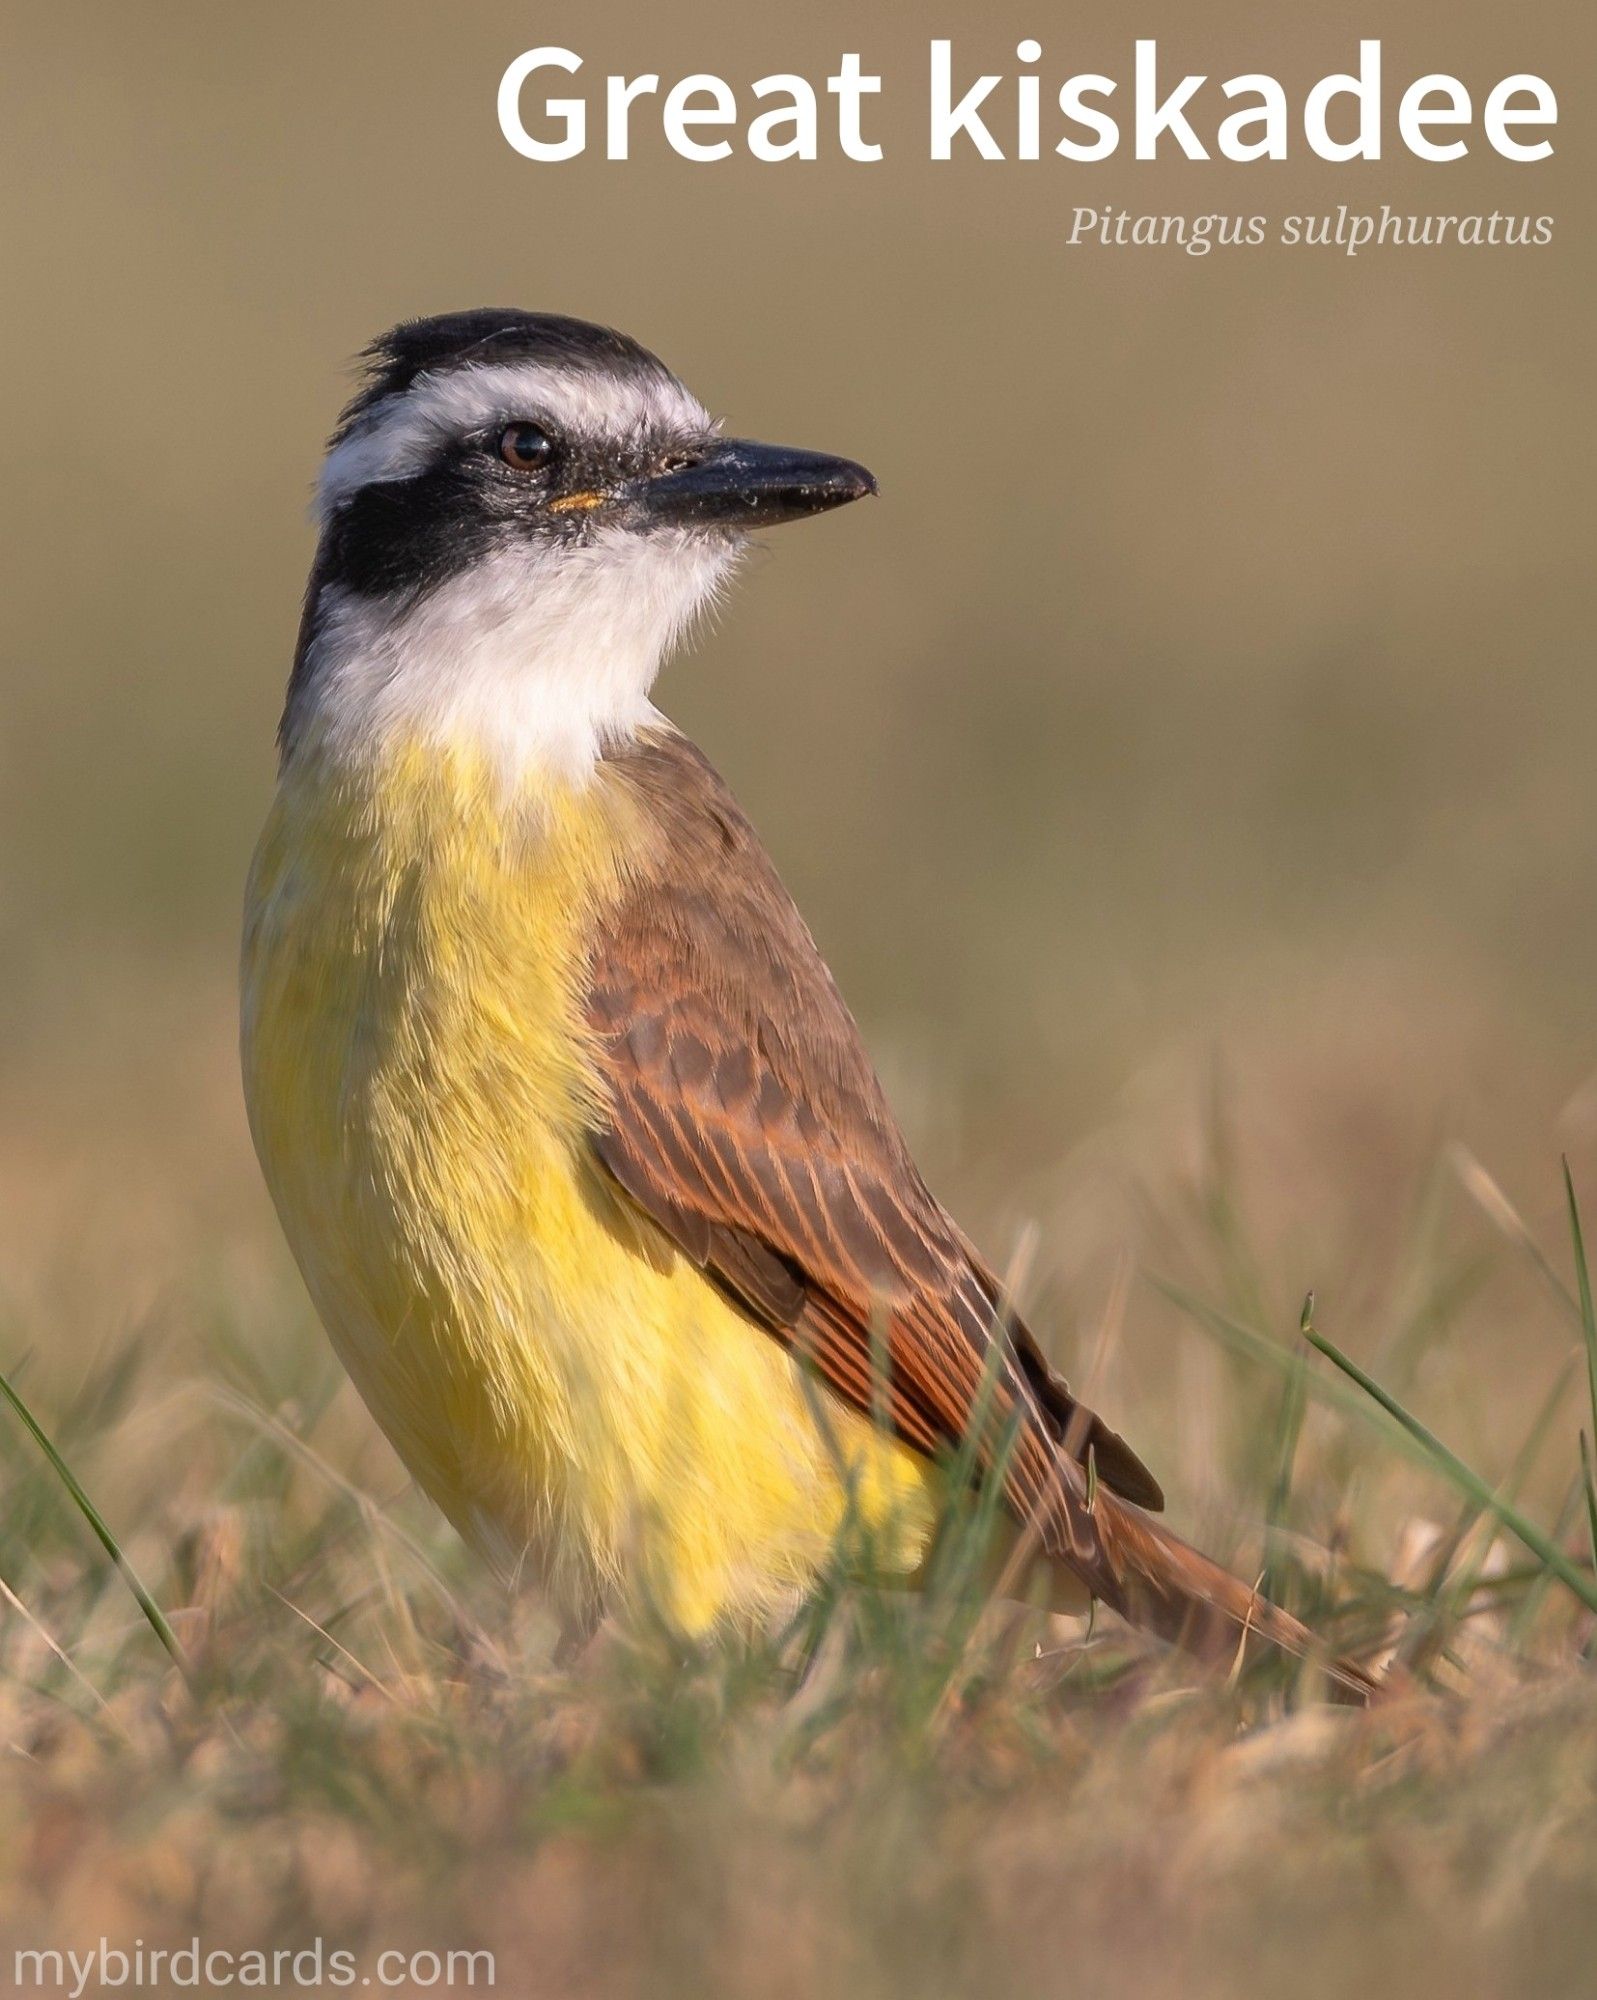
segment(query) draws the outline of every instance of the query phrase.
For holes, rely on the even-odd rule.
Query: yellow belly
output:
[[[721,1297],[607,1182],[584,1141],[599,1089],[579,1006],[584,937],[646,829],[632,800],[603,770],[584,787],[540,786],[507,798],[495,773],[471,757],[408,745],[355,769],[306,744],[286,769],[256,856],[248,897],[243,962],[243,1065],[252,1132],[289,1242],[345,1367],[414,1476],[467,1536],[508,1568],[528,1557],[566,1610],[584,1609],[597,1595],[645,1598],[680,1628],[698,1631],[723,1614],[755,1614],[816,1574],[854,1504],[876,1563],[907,1572],[918,1564],[935,1510],[937,1474],[834,1402],[818,1424],[816,1397],[779,1345]]]

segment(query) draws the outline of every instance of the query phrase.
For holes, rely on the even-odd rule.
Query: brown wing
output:
[[[1304,1656],[1320,1651],[1307,1629],[1139,1509],[1163,1505],[1159,1488],[1122,1440],[1076,1404],[1023,1325],[1005,1310],[995,1279],[918,1177],[854,1025],[808,933],[745,818],[702,756],[682,738],[664,732],[614,758],[614,767],[639,796],[656,845],[600,928],[592,957],[589,1009],[610,1102],[592,1144],[619,1188],[767,1332],[808,1357],[836,1393],[863,1413],[884,1412],[902,1439],[928,1455],[961,1441],[987,1411],[986,1437],[1012,1435],[1003,1473],[1012,1510],[1108,1604],[1166,1637],[1223,1663],[1262,1642]],[[1375,1688],[1354,1663],[1326,1661],[1327,1672],[1361,1699]],[[1101,1478],[1091,1503],[1079,1457],[1091,1446]],[[978,1441],[989,1466],[996,1446]]]
[[[660,836],[656,857],[605,920],[593,954],[589,1007],[609,1094],[609,1119],[593,1140],[599,1157],[627,1195],[766,1330],[808,1357],[834,1391],[864,1413],[884,1408],[899,1436],[927,1455],[959,1442],[986,1408],[993,1438],[1015,1428],[1005,1474],[1013,1510],[1040,1523],[1046,1543],[1116,1600],[1078,1466],[1060,1449],[1066,1437],[1081,1456],[1092,1445],[1102,1482],[1145,1504],[1161,1505],[1160,1489],[1122,1441],[1074,1402],[1024,1327],[1004,1313],[997,1284],[919,1177],[849,1014],[812,940],[747,821],[702,756],[682,738],[662,733],[615,759]]]

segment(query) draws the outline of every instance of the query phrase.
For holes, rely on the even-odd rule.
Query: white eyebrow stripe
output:
[[[492,364],[420,374],[407,390],[385,397],[359,418],[350,433],[328,453],[319,479],[313,513],[322,522],[364,486],[404,479],[422,469],[442,441],[517,418],[545,420],[558,431],[597,442],[639,432],[700,434],[714,427],[706,409],[671,377],[617,376],[597,370],[524,363]]]

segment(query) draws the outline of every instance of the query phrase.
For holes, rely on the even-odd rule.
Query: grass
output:
[[[1177,1397],[1109,1332],[1093,1367],[1117,1420],[1166,1430],[1184,1525],[1345,1649],[1400,1657],[1419,1690],[1367,1715],[1324,1704],[1314,1672],[1268,1658],[1210,1682],[1110,1619],[1065,1622],[981,1592],[992,1514],[983,1501],[945,1531],[924,1595],[860,1590],[840,1566],[784,1623],[687,1650],[645,1619],[562,1672],[535,1593],[507,1603],[396,1476],[294,1293],[232,1287],[188,1306],[191,1345],[181,1365],[146,1331],[119,1340],[72,1384],[41,1367],[49,1325],[9,1330],[11,1421],[0,1430],[0,1708],[11,1753],[0,1790],[0,1978],[18,1946],[281,1948],[493,1952],[499,1989],[556,1994],[1248,1994],[1265,1991],[1584,1992],[1597,1959],[1597,1678],[1593,1677],[1592,1300],[1572,1181],[1566,1247],[1543,1245],[1475,1166],[1433,1174],[1347,1347],[1322,1332],[1314,1303],[1276,1320],[1287,1260],[1254,1247],[1241,1164],[1202,1175],[1161,1195],[1139,1286],[1102,1312],[1106,1328],[1169,1313],[1161,1338],[1209,1389]],[[1511,1296],[1549,1365],[1516,1432],[1467,1389],[1481,1314]],[[1194,1438],[1168,1437],[1173,1407],[1186,1407]]]
[[[148,1624],[186,1680],[189,1676],[189,1665],[167,1621],[69,1465],[10,1380],[0,1370],[0,1393],[43,1453],[93,1534],[118,1568]]]

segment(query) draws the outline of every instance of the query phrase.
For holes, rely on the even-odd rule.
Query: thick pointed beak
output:
[[[636,482],[631,496],[647,520],[663,524],[721,526],[753,530],[817,514],[877,492],[873,475],[854,461],[741,439],[717,440],[699,460]]]

